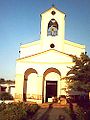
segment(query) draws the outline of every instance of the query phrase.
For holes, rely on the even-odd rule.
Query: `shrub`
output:
[[[13,96],[10,94],[6,92],[4,93],[0,93],[0,100],[13,100]]]
[[[3,120],[21,120],[26,119],[27,114],[26,111],[20,108],[18,108],[14,106],[14,107],[4,109],[4,110],[0,112],[0,119]]]
[[[4,110],[5,108],[6,110],[6,103],[2,102],[1,104],[0,102],[0,112]]]
[[[66,107],[63,107],[65,108],[61,108],[68,114],[71,115],[71,111],[70,108]]]
[[[83,108],[82,108],[78,106],[76,106],[74,110],[75,116],[76,114],[76,120],[85,120],[85,116]]]
[[[36,104],[32,104],[34,105],[31,105],[29,110],[27,111],[30,116],[31,114],[31,117],[34,113],[35,115],[35,113],[39,108],[40,107]]]
[[[32,116],[39,108],[40,107],[36,104],[31,104],[23,102],[18,102],[20,103],[12,103],[6,104],[2,103],[1,105],[2,107],[0,108],[2,108],[0,112],[0,119],[3,120],[27,120],[28,115],[29,116],[33,117]]]
[[[62,108],[67,114],[69,114],[72,119],[73,120],[86,120],[85,117],[84,111],[83,108],[82,108],[77,105],[75,106],[73,106],[72,110],[70,107],[66,107]]]

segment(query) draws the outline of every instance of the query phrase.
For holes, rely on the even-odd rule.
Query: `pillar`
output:
[[[15,87],[15,100],[23,101],[23,93],[24,79],[24,74],[16,74]]]

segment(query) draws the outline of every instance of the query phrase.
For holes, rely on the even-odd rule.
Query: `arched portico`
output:
[[[24,78],[23,89],[23,101],[26,101],[27,97],[28,94],[28,97],[31,93],[30,92],[34,93],[33,92],[33,90],[32,89],[36,87],[35,86],[36,83],[34,83],[37,79],[38,72],[34,69],[32,68],[30,68],[26,70],[24,74]],[[33,84],[34,86],[32,86]],[[31,85],[30,86],[30,84],[31,84]],[[32,87],[33,88],[31,88],[31,87]],[[32,90],[32,91],[31,92],[31,90]]]
[[[47,102],[49,97],[56,96],[56,97],[60,95],[60,78],[61,74],[59,70],[55,68],[51,67],[52,68],[49,68],[44,72],[43,77],[42,92],[42,102]]]

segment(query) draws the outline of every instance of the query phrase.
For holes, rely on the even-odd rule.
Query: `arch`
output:
[[[43,75],[45,81],[45,77],[48,73],[53,72],[54,72],[60,75],[61,77],[61,74],[59,70],[55,68],[51,67],[52,68],[49,68],[45,71]]]
[[[46,90],[45,87],[46,89],[45,85],[46,83],[45,78],[48,74],[53,72],[59,74],[57,75],[61,76],[61,74],[59,70],[55,68],[51,67],[52,68],[48,68],[43,74],[43,78],[42,91],[42,102],[46,101],[46,95],[45,97],[46,92],[45,94]],[[54,81],[53,80],[53,82],[54,82]]]
[[[58,24],[56,20],[55,19],[51,19],[48,24],[47,35],[56,36],[58,33]]]
[[[35,69],[31,68],[30,68],[26,70],[24,74],[24,80],[27,80],[28,79],[28,75],[32,74],[30,73],[34,73],[38,74],[38,73]]]
[[[36,69],[31,68],[27,69],[24,73],[24,77],[23,90],[23,101],[26,101],[27,97],[27,84],[28,76],[32,73],[36,73],[37,74],[39,73],[35,70]]]

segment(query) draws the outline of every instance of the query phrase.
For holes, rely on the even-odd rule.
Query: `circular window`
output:
[[[57,13],[54,11],[52,11],[51,14],[54,15]]]
[[[49,46],[52,48],[56,47],[55,46],[53,43]]]

